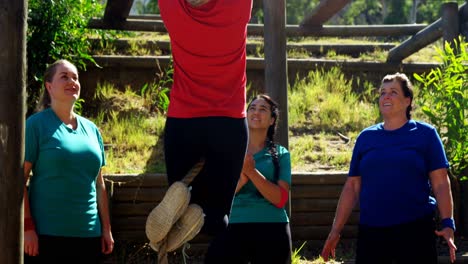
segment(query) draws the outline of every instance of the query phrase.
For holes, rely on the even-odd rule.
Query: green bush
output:
[[[102,31],[92,30],[87,28],[87,24],[90,18],[97,16],[102,14],[103,7],[99,0],[28,0],[29,9],[28,18],[27,42],[28,77],[27,90],[28,96],[27,100],[28,112],[29,116],[34,110],[40,95],[41,89],[42,76],[48,64],[52,63],[59,59],[66,59],[72,62],[77,66],[79,70],[85,70],[87,62],[95,63],[90,54],[90,44],[87,37],[90,32],[100,33]]]
[[[460,38],[455,44],[455,49],[445,42],[444,49],[438,49],[439,57],[441,61],[441,66],[432,70],[427,74],[420,75],[414,74],[415,79],[423,85],[418,98],[418,104],[423,112],[437,129],[441,137],[444,144],[447,157],[450,163],[450,174],[464,180],[468,176],[465,169],[468,165],[468,135],[467,131],[468,123],[467,115],[468,97],[468,63],[467,43]]]

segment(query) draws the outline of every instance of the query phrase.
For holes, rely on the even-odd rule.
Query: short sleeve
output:
[[[25,138],[25,161],[31,162],[33,164],[35,163],[38,157],[39,149],[39,131],[37,121],[36,123],[34,119],[29,119],[26,121]]]
[[[359,169],[360,159],[361,161],[361,156],[362,134],[357,137],[355,145],[353,151],[351,160],[350,165],[348,176],[361,176],[361,173]]]
[[[279,174],[279,179],[286,182],[290,185],[291,185],[291,164],[290,153],[283,147],[279,147],[279,153],[280,151],[279,160],[280,171]]]
[[[101,150],[102,160],[101,167],[106,165],[106,161],[104,147],[103,139],[101,134],[98,128],[96,126],[96,133],[99,144]]]
[[[433,171],[437,169],[444,168],[449,168],[449,163],[447,159],[442,141],[435,128],[432,127],[428,132],[428,150],[426,153],[427,167],[428,171]]]

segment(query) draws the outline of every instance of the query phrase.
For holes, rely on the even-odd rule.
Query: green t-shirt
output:
[[[271,222],[289,222],[287,214],[284,208],[278,208],[263,197],[258,191],[252,182],[248,181],[236,195],[234,199],[231,214],[229,219],[229,223],[234,223]],[[267,148],[265,148],[254,155],[255,165],[256,169],[266,178],[271,182],[278,183],[274,178],[274,167],[273,160]],[[286,148],[279,145],[275,145],[277,146],[279,162],[279,179],[286,182],[291,186],[291,170],[290,155]]]
[[[36,225],[37,234],[47,235],[77,237],[96,237],[101,235],[101,228],[97,205],[96,188],[96,179],[101,168],[105,164],[105,160],[102,139],[97,127],[90,121],[77,115],[77,128],[74,130],[66,126],[57,116],[53,110],[49,108],[33,115],[26,120],[26,128],[25,160],[33,164],[31,181],[29,187],[29,194],[31,213]]]

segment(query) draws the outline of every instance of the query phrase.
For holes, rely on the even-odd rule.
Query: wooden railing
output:
[[[309,245],[319,245],[325,240],[332,224],[336,207],[346,176],[345,172],[324,172],[322,173],[296,173],[292,175],[291,198],[291,225],[292,237],[294,241],[308,241]],[[156,205],[162,200],[167,188],[166,176],[162,174],[143,174],[139,175],[105,175],[110,197],[111,219],[115,240],[143,242],[147,240],[144,230],[147,216]],[[344,239],[355,239],[357,232],[357,226],[359,218],[357,208],[352,214],[342,234]],[[204,247],[208,241],[203,235],[199,235],[192,242],[200,247]]]

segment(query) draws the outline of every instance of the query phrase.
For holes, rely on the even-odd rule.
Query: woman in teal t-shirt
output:
[[[249,104],[247,110],[247,116],[249,131],[249,143],[241,175],[238,183],[227,230],[222,235],[215,239],[208,250],[204,263],[232,263],[238,264],[247,263],[256,264],[261,263],[282,264],[291,262],[291,238],[289,220],[284,206],[288,200],[289,188],[291,181],[291,172],[290,155],[287,149],[273,142],[278,116],[278,105],[268,95],[258,95]]]
[[[111,232],[106,189],[100,169],[105,163],[102,139],[97,127],[90,121],[74,113],[73,107],[80,94],[80,86],[77,68],[71,63],[65,60],[59,60],[51,65],[45,72],[43,97],[40,105],[43,109],[28,118],[26,124],[24,175],[27,182],[32,171],[28,193],[25,186],[24,203],[24,249],[26,263],[98,263],[102,253],[107,254],[112,252],[114,242]]]

